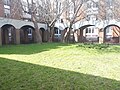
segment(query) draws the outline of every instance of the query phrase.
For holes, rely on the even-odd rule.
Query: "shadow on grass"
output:
[[[92,44],[88,43],[84,43],[82,44],[78,44],[77,48],[78,47],[85,49],[93,49],[97,51],[98,52],[103,53],[101,52],[105,53],[104,52],[108,53],[111,52],[120,53],[120,46],[118,45],[104,44]]]
[[[56,49],[62,47],[63,46],[67,46],[70,44],[62,43],[45,43],[41,44],[28,44],[24,45],[26,44],[18,45],[7,45],[0,47],[0,54],[26,54],[26,55],[38,53],[45,51],[48,51],[52,49]]]
[[[101,77],[90,75],[80,73],[64,70],[59,69],[55,68],[53,68],[45,66],[38,65],[22,62],[17,61],[8,59],[0,58],[0,90],[120,90],[120,81],[118,81]]]

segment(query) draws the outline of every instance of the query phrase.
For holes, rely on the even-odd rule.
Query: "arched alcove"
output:
[[[25,25],[24,27],[23,25],[20,29],[20,43],[24,44],[33,43],[34,43],[34,34],[35,36],[34,29],[35,31],[34,27],[33,27],[29,25]]]
[[[6,24],[2,26],[1,29],[2,43],[2,45],[11,44],[15,44],[16,42],[16,31],[14,30],[16,30],[14,26],[10,24]]]
[[[95,25],[91,25],[89,24],[87,25],[81,26],[79,29],[79,33],[78,34],[79,38],[79,42],[98,42],[98,34],[94,32],[96,32],[95,29]]]
[[[109,24],[111,25],[107,25],[107,26],[103,28],[104,32],[104,42],[115,43],[119,43],[120,39],[119,41],[120,37],[119,39],[120,35],[120,27],[118,25],[114,24]]]

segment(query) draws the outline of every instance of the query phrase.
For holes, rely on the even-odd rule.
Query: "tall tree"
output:
[[[38,27],[38,23],[39,19],[38,21],[37,11],[38,7],[36,1],[37,0],[21,0],[21,5],[22,11],[30,15],[31,17],[31,21],[33,22],[35,30],[34,32],[35,36],[34,34],[34,39],[36,43],[42,43],[42,38]],[[24,6],[25,6],[25,7],[24,8]],[[27,10],[26,11],[26,9],[27,9]]]
[[[120,17],[120,9],[119,11],[120,5],[120,0],[99,0],[99,11],[98,18],[102,20],[106,20],[110,19],[111,20],[112,19],[116,19],[117,21]]]
[[[116,20],[120,20],[120,9],[119,11],[120,7],[120,0],[114,0],[114,10],[113,8],[114,17]]]
[[[68,7],[69,9],[70,4],[69,2],[67,6],[63,6],[62,4],[66,1],[64,0],[39,0],[38,2],[39,6],[38,4],[39,8],[39,14],[40,20],[46,23],[48,27],[48,30],[50,34],[49,41],[51,42],[53,40],[54,34],[54,27],[57,20],[59,20],[61,15],[65,12]]]
[[[85,4],[83,0],[66,0],[66,6],[68,2],[69,4],[71,1],[71,5],[69,9],[67,9],[66,14],[66,18],[65,18],[67,22],[68,20],[69,24],[69,25],[67,29],[65,35],[64,33],[63,41],[64,43],[66,36],[67,38],[67,42],[69,42],[70,38],[70,31],[71,31],[73,26],[76,22],[81,20],[85,18]],[[73,36],[73,40],[74,42],[74,38]]]

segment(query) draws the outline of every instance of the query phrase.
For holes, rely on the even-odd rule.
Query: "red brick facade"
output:
[[[4,5],[3,0],[0,0],[0,17],[3,17],[4,15]]]
[[[22,15],[21,11],[22,12],[20,5],[21,6],[19,1],[21,0],[11,0],[11,6],[10,4],[11,8],[10,7],[11,14],[11,18],[14,19],[21,19],[21,13]]]
[[[9,6],[10,6],[10,17],[9,18],[12,18],[12,19],[20,19],[21,13],[23,11],[19,9],[22,9],[20,8],[20,2],[19,2],[20,0],[10,0],[10,5]],[[5,13],[4,0],[0,0],[0,17],[5,17],[4,11]],[[7,5],[6,5],[7,6]],[[8,18],[8,17],[7,18]]]

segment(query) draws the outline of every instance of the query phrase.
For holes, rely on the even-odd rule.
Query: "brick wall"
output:
[[[3,17],[4,15],[4,5],[3,0],[0,0],[0,17]]]
[[[10,8],[11,12],[11,18],[14,19],[21,19],[21,12],[22,14],[21,9],[20,5],[21,6],[20,4],[20,0],[11,0],[11,10]]]

